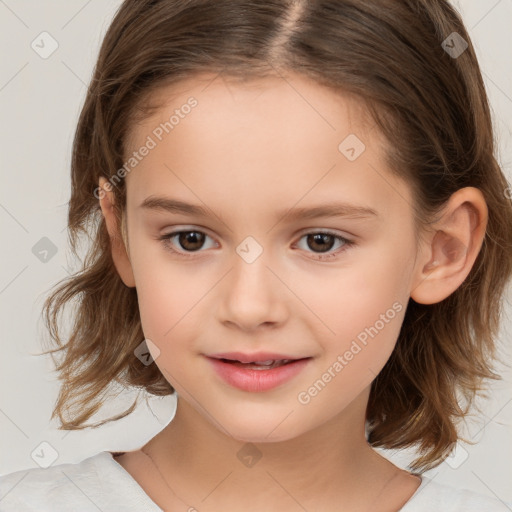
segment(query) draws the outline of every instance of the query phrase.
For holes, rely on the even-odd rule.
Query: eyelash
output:
[[[315,259],[319,261],[325,261],[334,257],[340,254],[349,248],[355,245],[355,242],[346,238],[329,231],[309,231],[311,232],[302,233],[299,240],[306,236],[311,235],[322,234],[332,236],[337,240],[343,242],[343,246],[335,252],[319,253],[312,253],[316,255]],[[183,252],[174,249],[171,244],[171,240],[179,234],[188,233],[201,233],[207,236],[207,234],[199,230],[191,229],[176,231],[161,236],[159,239],[163,244],[166,250],[185,258],[189,258],[194,257],[196,253],[204,251],[199,250],[191,253]]]

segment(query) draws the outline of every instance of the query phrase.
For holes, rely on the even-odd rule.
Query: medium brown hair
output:
[[[57,285],[44,305],[45,319],[53,342],[59,347],[48,352],[64,351],[65,355],[56,366],[62,385],[52,418],[59,416],[63,429],[80,429],[119,419],[132,412],[137,402],[121,414],[90,426],[83,424],[100,409],[107,390],[114,383],[162,396],[175,392],[155,364],[145,366],[133,353],[143,339],[136,289],[125,287],[112,262],[110,241],[95,191],[101,175],[110,180],[126,160],[126,137],[135,120],[148,115],[146,100],[158,89],[208,71],[244,81],[289,71],[300,73],[336,91],[356,94],[389,144],[387,153],[388,167],[412,186],[417,225],[427,227],[456,190],[470,186],[481,190],[488,206],[488,225],[481,250],[467,278],[455,292],[438,304],[422,305],[410,299],[397,344],[387,364],[373,382],[367,410],[368,440],[371,445],[390,448],[417,447],[421,455],[410,467],[423,470],[441,463],[458,439],[456,421],[466,415],[485,379],[498,378],[493,368],[504,290],[512,271],[512,205],[506,194],[508,184],[496,159],[492,125],[487,96],[475,52],[461,18],[447,0],[296,0],[124,0],[105,36],[78,123],[73,146],[68,227],[72,251],[78,258],[78,243],[83,233],[93,239],[80,271]],[[126,202],[125,180],[119,180],[113,188],[117,217],[121,222]],[[69,335],[63,336],[59,328],[59,316],[67,304],[75,304]],[[469,46],[458,56],[449,54],[444,44],[456,32]]]

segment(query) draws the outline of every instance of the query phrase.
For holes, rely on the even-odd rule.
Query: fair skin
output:
[[[385,142],[353,97],[337,94],[305,78],[291,74],[286,79],[269,77],[238,85],[213,76],[189,80],[159,92],[170,101],[130,130],[127,155],[144,145],[152,131],[193,95],[199,103],[127,174],[127,247],[123,244],[113,207],[114,199],[103,177],[100,204],[111,239],[113,261],[126,286],[136,287],[144,335],[160,350],[154,362],[178,393],[178,409],[171,423],[143,447],[163,476],[141,450],[129,452],[117,459],[162,509],[210,511],[332,511],[336,510],[389,512],[399,510],[418,488],[421,479],[397,468],[367,445],[363,423],[372,381],[385,364],[394,348],[409,298],[424,304],[438,303],[456,290],[468,275],[481,247],[487,221],[487,208],[480,190],[469,187],[454,193],[437,223],[418,245],[415,239],[411,189],[384,166]],[[204,355],[232,351],[249,353],[261,350],[310,358],[306,367],[294,378],[273,389],[257,393],[238,389],[220,379]],[[300,393],[308,390],[367,327],[373,326],[395,304],[401,305],[368,342],[307,404],[298,400]],[[317,206],[332,202],[348,203],[373,209],[377,215],[307,218],[281,214],[293,208]],[[208,217],[140,207],[149,196],[162,196],[205,207],[210,211]],[[349,134],[356,134],[366,149],[352,162],[337,147]],[[159,237],[179,230],[204,233],[203,245],[174,237],[167,244],[184,256],[170,252]],[[342,241],[327,241],[327,259],[319,261],[322,250],[306,234],[327,232],[355,242],[344,246]],[[264,252],[249,264],[236,249],[250,235]],[[249,443],[257,448],[262,457],[252,468],[243,465],[236,454]]]

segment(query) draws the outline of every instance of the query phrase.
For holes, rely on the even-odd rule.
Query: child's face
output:
[[[290,439],[348,413],[348,406],[364,409],[371,383],[391,355],[401,326],[411,291],[417,283],[415,234],[411,190],[385,167],[383,140],[375,129],[365,129],[363,114],[356,100],[342,97],[296,74],[286,79],[268,78],[241,85],[211,76],[206,81],[189,81],[163,92],[173,100],[131,131],[128,156],[137,151],[138,165],[127,175],[127,215],[129,250],[145,336],[159,348],[155,362],[180,396],[201,415],[240,440],[258,442]],[[309,358],[284,369],[256,370],[211,360],[208,356],[235,352],[251,357],[258,352],[269,352],[293,359]],[[376,215],[317,217],[285,215],[290,209],[320,207],[331,203],[344,203],[375,210]],[[185,202],[210,211],[206,216],[140,207],[150,196]],[[180,230],[193,232],[166,240],[179,254],[171,252],[159,237]],[[351,245],[321,233],[343,237],[355,243]],[[174,115],[166,130],[161,126]]]

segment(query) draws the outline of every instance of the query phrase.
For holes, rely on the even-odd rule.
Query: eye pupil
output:
[[[326,252],[332,249],[332,245],[335,240],[335,236],[325,233],[317,233],[308,235],[308,245],[313,249],[315,248],[309,243],[313,240],[313,245],[318,245],[320,243],[319,248],[321,252]],[[326,241],[327,238],[327,243]]]
[[[187,250],[192,250],[200,248],[204,242],[204,234],[194,231],[188,231],[186,232],[181,232],[179,235],[179,242],[182,247]],[[189,245],[192,244],[192,246]]]

